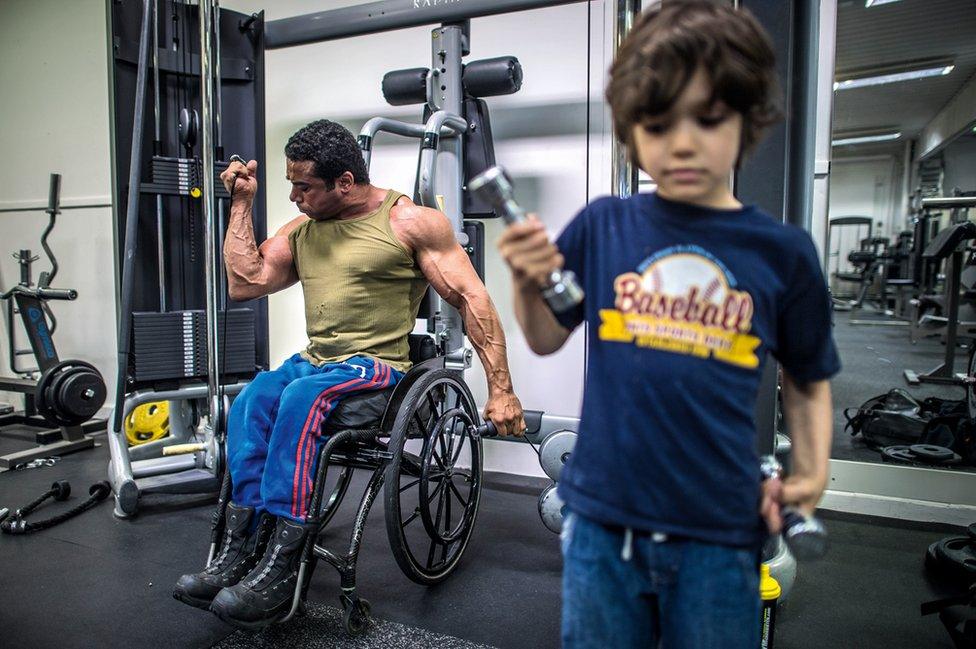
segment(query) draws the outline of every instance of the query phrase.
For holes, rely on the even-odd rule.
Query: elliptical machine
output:
[[[37,286],[32,285],[32,263],[38,259],[29,249],[23,249],[13,255],[20,262],[20,283],[0,295],[7,303],[8,347],[10,368],[16,377],[0,377],[0,390],[24,394],[24,410],[0,417],[0,437],[20,439],[37,445],[28,449],[0,456],[0,469],[9,469],[19,464],[43,457],[66,454],[95,446],[88,433],[106,430],[106,419],[92,419],[105,402],[106,387],[102,376],[94,366],[81,360],[60,360],[52,338],[57,322],[47,302],[51,300],[76,300],[77,290],[50,288],[58,270],[58,264],[47,241],[60,211],[60,174],[51,174],[48,207],[49,223],[41,238],[41,245],[51,264],[51,272],[41,272]],[[30,349],[17,349],[13,325],[18,314],[30,340]],[[38,367],[26,368],[18,366],[17,357],[33,354]]]

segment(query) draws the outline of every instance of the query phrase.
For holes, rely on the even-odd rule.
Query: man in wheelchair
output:
[[[428,285],[460,312],[468,336],[486,370],[489,396],[483,415],[503,434],[520,434],[524,427],[522,406],[514,393],[506,357],[505,337],[496,310],[444,213],[416,205],[402,193],[373,186],[356,139],[343,126],[321,119],[295,132],[285,147],[290,197],[301,213],[260,245],[255,241],[251,213],[257,186],[257,162],[233,162],[220,177],[233,197],[224,251],[230,297],[248,301],[302,283],[309,346],[272,371],[260,372],[235,400],[228,415],[227,453],[232,489],[221,546],[203,572],[181,576],[173,595],[186,604],[213,611],[225,621],[247,628],[260,628],[279,618],[290,606],[297,579],[300,554],[308,532],[305,527],[319,447],[324,443],[323,424],[342,398],[360,391],[382,390],[395,384],[410,367],[408,340]]]

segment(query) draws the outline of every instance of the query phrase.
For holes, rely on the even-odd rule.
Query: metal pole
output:
[[[219,435],[223,420],[223,401],[219,393],[219,343],[217,332],[217,288],[215,206],[213,121],[213,73],[211,68],[212,54],[212,0],[200,0],[199,11],[201,101],[201,143],[200,150],[202,170],[202,202],[205,225],[205,265],[208,371],[208,398],[211,427],[215,436]]]
[[[152,63],[154,75],[154,141],[160,147],[161,137],[160,98],[158,51],[158,10],[159,0],[153,0],[152,29]],[[167,308],[165,273],[166,269],[165,262],[165,254],[162,195],[156,194],[156,217],[158,276],[160,312],[165,312]],[[154,155],[162,152],[154,150]]]
[[[584,0],[462,0],[384,0],[318,12],[270,21],[265,24],[265,43],[267,49],[275,49],[424,25],[454,23],[473,18],[576,3]]]
[[[638,183],[638,168],[631,164],[626,148],[617,138],[613,136],[611,152],[611,190],[613,195],[625,198],[636,192]],[[632,28],[636,17],[640,12],[641,0],[615,0],[613,40],[615,53],[618,51],[624,39]]]
[[[224,156],[222,130],[222,83],[221,60],[220,11],[219,0],[213,0],[214,12],[214,54],[215,102],[216,146],[221,155]],[[218,233],[216,247],[217,254],[219,307],[223,311],[227,309],[225,292],[222,288],[226,285],[225,270],[222,260],[222,245],[225,234],[225,214],[227,201],[221,200],[218,204]]]
[[[432,53],[431,74],[428,89],[428,102],[434,112],[442,111],[458,117],[463,112],[462,59],[465,48],[463,27],[455,24],[441,26],[432,30]],[[461,137],[442,139],[438,137],[436,142],[437,154],[434,161],[440,181],[433,189],[435,204],[429,206],[443,211],[448,217],[457,236],[463,232],[462,198],[461,189],[464,180],[463,167],[463,142]],[[463,326],[459,312],[438,296],[436,302],[442,328],[439,332],[449,361],[459,361],[464,364],[464,345]],[[442,197],[443,206],[436,205],[438,196]],[[435,124],[433,133],[439,133],[441,129]],[[456,359],[454,353],[461,354]]]
[[[147,77],[149,39],[149,31],[151,27],[151,0],[144,0],[134,105],[127,197],[125,243],[123,259],[121,298],[118,339],[119,343],[115,416],[113,423],[113,431],[122,431],[122,412],[119,406],[123,401],[128,371],[128,352],[130,345],[130,331],[132,316],[132,297],[134,289],[134,260],[137,244],[142,157],[142,145]]]

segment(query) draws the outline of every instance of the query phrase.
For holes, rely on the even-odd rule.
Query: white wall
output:
[[[828,219],[846,216],[870,216],[874,222],[873,235],[892,238],[904,228],[904,212],[901,208],[901,163],[892,155],[858,158],[835,158],[832,163],[830,179]],[[828,259],[828,272],[832,274],[837,268],[848,269],[847,254],[859,247],[859,239],[866,236],[866,228],[843,227],[834,229],[829,242]],[[851,289],[851,285],[846,283],[840,286],[841,292]],[[831,279],[832,287],[836,289],[835,281]]]
[[[50,172],[62,173],[62,205],[108,205],[111,201],[109,115],[105,0],[3,0],[0,27],[0,198],[0,209],[45,206]],[[54,339],[61,358],[77,357],[93,363],[105,376],[107,384],[114,387],[116,372],[116,326],[112,224],[112,210],[108,206],[64,211],[48,241],[61,267],[53,285],[78,289],[79,297],[75,302],[51,302],[59,324]],[[19,281],[19,268],[9,253],[26,247],[43,256],[34,267],[34,281],[49,267],[38,240],[47,222],[47,214],[36,211],[0,212],[0,286],[6,289]],[[9,375],[6,343],[0,344],[0,374]],[[28,345],[19,321],[15,325],[22,348]],[[19,395],[6,394],[3,399],[20,404]],[[22,364],[33,359],[21,357]]]

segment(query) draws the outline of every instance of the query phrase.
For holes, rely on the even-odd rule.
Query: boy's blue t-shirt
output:
[[[757,545],[765,530],[759,515],[760,479],[754,411],[762,369],[769,351],[798,383],[828,379],[840,369],[831,331],[831,304],[815,247],[806,231],[777,221],[754,207],[721,211],[670,201],[653,194],[639,194],[626,199],[604,197],[583,208],[556,241],[567,268],[576,273],[587,296],[580,307],[557,318],[570,330],[587,321],[589,354],[578,443],[562,474],[558,492],[572,510],[605,523],[737,546]]]

